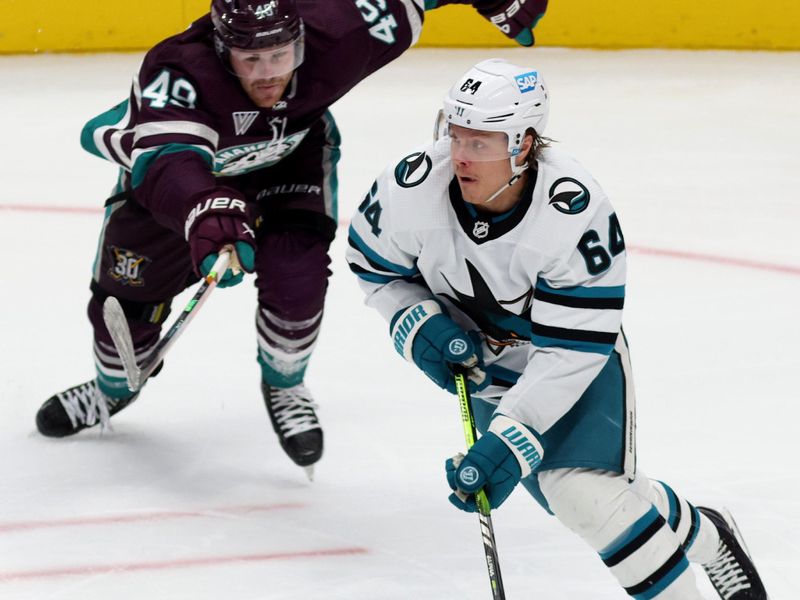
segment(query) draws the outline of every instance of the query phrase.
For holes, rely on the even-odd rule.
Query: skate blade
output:
[[[314,482],[314,465],[310,465],[310,466],[303,467],[306,474],[310,482]]]
[[[727,507],[722,507],[721,512],[731,528],[737,540],[751,560],[752,562],[752,555],[744,540],[743,536],[737,524],[730,511]]]

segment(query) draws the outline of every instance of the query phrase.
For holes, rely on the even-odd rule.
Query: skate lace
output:
[[[730,549],[721,540],[719,551],[719,556],[713,561],[705,566],[706,572],[720,595],[726,600],[730,599],[736,592],[750,588],[751,586],[746,575]]]
[[[105,396],[98,390],[95,382],[91,381],[58,394],[58,398],[73,426],[76,427],[80,424],[91,426],[99,422],[102,430],[106,430],[109,426],[110,415]]]
[[[318,428],[319,424],[315,412],[317,406],[313,401],[308,390],[302,384],[289,388],[270,388],[270,402],[277,422],[285,436],[289,437],[307,431]]]

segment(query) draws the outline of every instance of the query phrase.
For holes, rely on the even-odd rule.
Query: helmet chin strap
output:
[[[482,203],[487,204],[492,201],[503,192],[515,184],[522,176],[528,166],[527,162],[520,166],[512,166],[513,174],[511,178],[500,188]]]

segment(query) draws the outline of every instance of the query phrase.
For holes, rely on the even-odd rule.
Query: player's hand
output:
[[[533,29],[544,14],[547,7],[547,0],[476,0],[473,4],[481,15],[497,27],[508,37],[516,41],[523,46],[533,46],[535,42]]]
[[[459,368],[466,371],[469,392],[480,391],[490,384],[483,369],[480,345],[445,313],[438,302],[432,299],[424,301],[400,311],[394,317],[390,329],[395,348],[406,359],[413,362],[431,379],[439,386],[455,394],[454,369]]]
[[[192,263],[197,273],[202,276],[208,275],[220,252],[224,246],[229,245],[234,248],[231,265],[219,279],[218,287],[228,287],[241,283],[245,272],[253,272],[255,268],[255,234],[250,224],[247,207],[243,195],[232,188],[218,187],[198,197],[197,202],[193,203],[185,224],[185,234],[190,247]]]
[[[430,10],[448,4],[472,4],[481,15],[501,30],[505,35],[523,46],[533,46],[535,42],[533,29],[546,11],[548,0],[425,0],[425,10]]]
[[[538,437],[532,429],[506,416],[497,415],[493,419],[487,432],[471,447],[466,455],[459,454],[446,461],[446,475],[448,483],[453,492],[448,499],[458,509],[475,513],[478,509],[474,495],[483,487],[492,510],[499,507],[511,493],[522,477],[528,476],[539,466],[544,451]]]

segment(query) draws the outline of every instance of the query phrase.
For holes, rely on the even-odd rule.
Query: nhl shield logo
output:
[[[554,182],[549,191],[549,204],[561,213],[568,214],[577,214],[583,211],[589,205],[590,195],[586,187],[575,179],[567,177],[561,178]]]
[[[489,232],[489,223],[484,221],[477,221],[474,225],[472,233],[473,236],[478,239],[482,239],[488,236]]]

